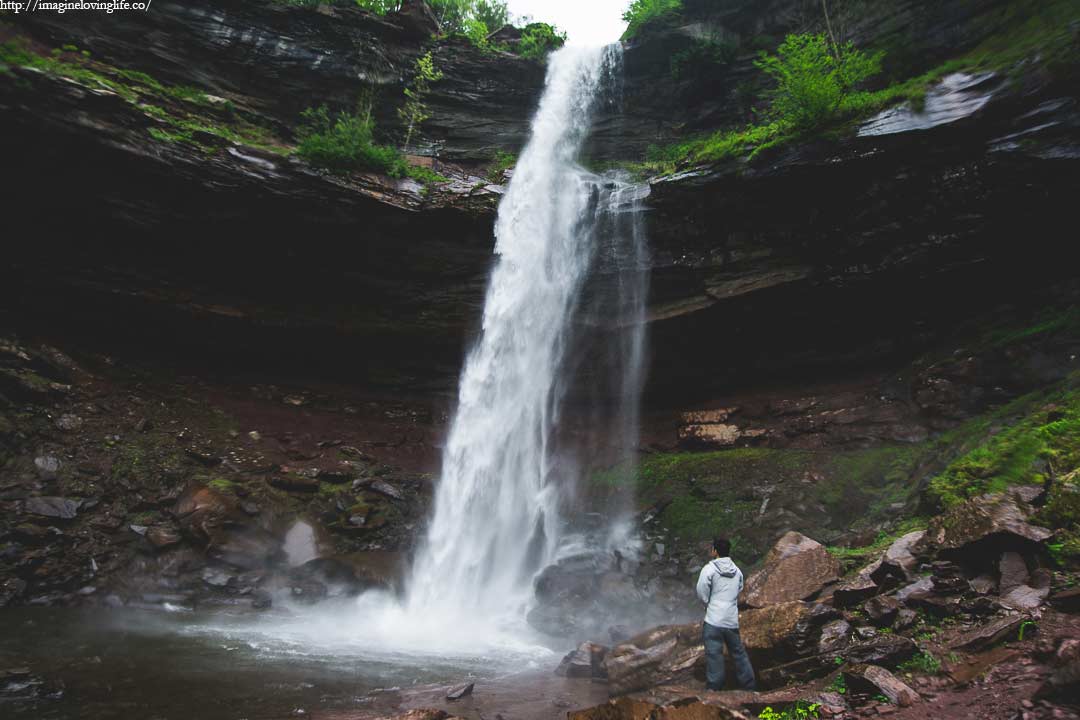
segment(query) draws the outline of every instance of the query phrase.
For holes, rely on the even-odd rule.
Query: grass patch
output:
[[[1080,376],[1073,374],[1065,383],[1051,391],[1033,393],[1014,401],[995,413],[995,417],[977,421],[973,429],[986,431],[990,436],[952,462],[929,483],[929,494],[940,506],[948,508],[984,493],[1002,491],[1013,485],[1044,483],[1048,475],[1069,477],[1080,465]],[[1010,424],[997,428],[991,427],[990,422],[1014,416]]]
[[[206,152],[213,152],[213,138],[236,144],[247,145],[277,152],[288,152],[265,129],[244,120],[236,115],[234,106],[227,101],[216,106],[204,91],[187,86],[167,85],[140,71],[114,67],[91,59],[73,46],[58,48],[48,55],[35,53],[26,39],[19,37],[0,43],[0,66],[15,66],[29,68],[72,80],[90,89],[113,92],[163,126],[147,128],[148,135],[161,142],[193,144]],[[229,115],[230,120],[224,120],[213,113],[219,110]]]
[[[743,128],[727,128],[661,147],[649,147],[644,162],[631,164],[636,171],[664,175],[689,167],[739,158],[753,160],[759,153],[781,145],[837,134],[848,135],[857,123],[889,107],[906,102],[918,110],[925,100],[927,91],[947,75],[957,72],[996,71],[1013,78],[1022,73],[1031,72],[1031,63],[1050,74],[1072,77],[1080,66],[1080,41],[1073,29],[1080,18],[1080,8],[1071,0],[1020,0],[993,12],[987,21],[999,29],[971,50],[924,73],[875,91],[854,91],[846,93],[837,103],[835,93],[822,91],[822,82],[802,83],[810,88],[798,94],[786,113],[777,116],[773,108],[758,122]],[[809,111],[823,97],[828,112],[810,112],[815,121],[807,123],[796,122],[796,116],[805,110]],[[800,60],[803,65],[823,62],[820,53]],[[808,76],[820,78],[828,74],[823,70]]]

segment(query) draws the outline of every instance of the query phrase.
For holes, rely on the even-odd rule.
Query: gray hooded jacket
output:
[[[728,556],[713,560],[704,566],[700,573],[696,588],[697,594],[701,601],[707,605],[705,622],[715,627],[737,629],[739,625],[737,601],[744,584],[742,572]]]

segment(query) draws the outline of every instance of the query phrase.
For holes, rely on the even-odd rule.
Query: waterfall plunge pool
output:
[[[0,715],[9,718],[105,720],[109,719],[264,720],[303,717],[342,720],[362,720],[413,707],[443,707],[463,717],[550,718],[564,715],[567,709],[591,705],[606,699],[606,688],[588,681],[558,678],[553,673],[563,651],[513,635],[470,640],[468,626],[423,645],[423,623],[404,637],[397,633],[392,644],[382,645],[378,635],[363,630],[363,605],[347,608],[330,603],[300,613],[277,609],[266,614],[115,609],[27,608],[7,610],[0,615],[0,672],[22,667],[44,681],[40,696],[61,690],[60,696],[29,701],[0,698]],[[446,688],[475,681],[474,696],[451,704],[445,700]]]

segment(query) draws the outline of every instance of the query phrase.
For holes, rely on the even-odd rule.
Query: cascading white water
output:
[[[620,47],[603,48],[565,47],[550,56],[545,90],[533,121],[531,138],[520,156],[496,221],[496,257],[486,296],[481,334],[467,357],[459,388],[458,406],[447,437],[432,519],[414,560],[403,596],[371,591],[347,607],[318,608],[253,629],[255,644],[306,652],[313,647],[334,654],[359,653],[368,661],[438,673],[437,662],[449,662],[458,670],[482,665],[521,668],[551,655],[548,641],[530,629],[525,617],[534,596],[534,575],[553,561],[626,542],[626,533],[571,532],[563,511],[574,499],[575,480],[592,455],[603,455],[608,463],[624,462],[637,443],[637,405],[642,370],[646,261],[641,220],[642,199],[648,190],[616,174],[596,175],[576,162],[588,134],[593,113],[620,70]],[[589,407],[575,409],[578,420],[607,429],[598,442],[595,433],[580,433],[559,417],[570,390]],[[614,522],[623,508],[611,507]]]
[[[481,335],[466,361],[459,388],[459,403],[447,440],[432,520],[409,583],[407,605],[412,613],[502,615],[521,607],[532,596],[531,576],[554,557],[561,535],[558,471],[551,449],[564,388],[562,378],[574,312],[595,251],[593,218],[598,179],[575,162],[588,131],[605,70],[618,49],[567,47],[551,55],[545,90],[532,125],[532,135],[517,164],[507,192],[500,205],[496,227],[496,259],[487,293]]]
[[[596,229],[610,225],[596,219],[624,201],[608,182],[585,170],[577,162],[605,76],[617,65],[619,46],[605,48],[567,47],[551,56],[545,89],[532,128],[532,135],[517,164],[496,223],[496,263],[488,286],[482,334],[467,359],[461,378],[457,411],[447,439],[431,524],[408,586],[407,605],[411,612],[519,617],[532,592],[531,577],[555,557],[564,529],[561,518],[562,482],[553,449],[555,428],[566,389],[564,370],[573,342],[572,321],[578,308],[582,285],[597,254]],[[639,357],[639,343],[629,350]]]

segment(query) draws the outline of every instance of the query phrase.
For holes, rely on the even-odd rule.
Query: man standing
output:
[[[754,672],[739,633],[737,598],[743,587],[743,574],[730,558],[730,542],[725,538],[719,537],[714,540],[710,562],[701,570],[696,588],[699,599],[708,606],[703,627],[703,638],[706,655],[706,668],[707,690],[723,690],[725,675],[723,650],[725,643],[735,667],[736,678],[740,687],[752,691],[756,686]]]

